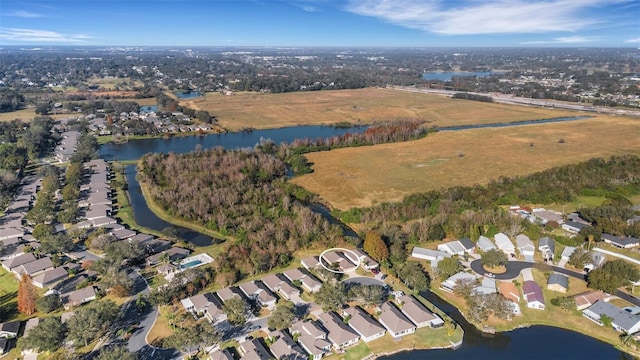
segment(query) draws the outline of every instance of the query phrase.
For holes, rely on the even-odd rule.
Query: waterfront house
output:
[[[266,286],[262,283],[258,281],[250,281],[238,285],[238,288],[244,293],[246,297],[257,302],[261,307],[265,307],[271,309],[275,308],[276,302],[276,298]]]
[[[159,253],[157,253],[146,258],[146,263],[150,266],[154,266],[158,264],[166,253],[167,261],[172,262],[186,258],[190,254],[191,250],[178,247],[172,247],[168,249]]]
[[[474,289],[476,293],[481,294],[493,294],[497,293],[497,289],[496,280],[492,278],[486,277],[482,277],[480,280],[480,284],[477,285]]]
[[[343,316],[348,317],[348,325],[359,334],[364,342],[369,342],[383,336],[386,331],[384,327],[367,313],[359,307],[349,307],[343,311]]]
[[[602,240],[606,243],[618,248],[632,248],[637,246],[640,244],[640,240],[636,238],[632,237],[620,237],[609,234],[604,233],[602,236]]]
[[[318,319],[322,325],[327,331],[327,338],[331,343],[335,350],[340,350],[358,343],[360,337],[353,329],[346,325],[340,317],[332,312],[327,313],[322,313],[318,315]]]
[[[602,301],[597,301],[590,307],[582,311],[583,316],[601,326],[603,326],[602,316],[605,315],[611,319],[611,325],[615,330],[629,334],[633,334],[640,331],[640,315],[635,315],[608,302]]]
[[[545,303],[543,294],[542,290],[538,284],[530,280],[526,280],[528,281],[524,281],[522,288],[524,297],[527,302],[527,307],[529,308],[543,310],[545,309]]]
[[[538,248],[538,249],[542,254],[542,256],[544,260],[553,260],[555,252],[555,241],[549,237],[543,237],[539,239]]]
[[[432,312],[422,303],[412,295],[405,295],[397,298],[397,302],[402,305],[400,309],[405,316],[418,328],[420,328],[428,326],[432,328],[440,327],[444,325],[444,321],[437,315]]]
[[[529,238],[529,237],[523,234],[516,235],[516,242],[519,253],[524,257],[525,261],[533,262],[534,260],[535,247],[533,243]]]
[[[580,311],[585,309],[589,307],[598,301],[609,301],[611,295],[608,295],[601,290],[590,290],[573,296],[576,304],[576,309]]]
[[[136,233],[136,232],[125,228],[125,229],[118,230],[110,232],[112,236],[113,235],[116,240],[122,240],[127,239],[137,234]]]
[[[550,275],[547,281],[547,289],[559,292],[566,293],[568,289],[569,285],[569,279],[566,275],[555,273]]]
[[[498,283],[498,290],[501,295],[510,301],[511,305],[512,313],[516,315],[520,315],[521,311],[519,305],[520,297],[520,293],[515,284],[511,282],[503,281]]]
[[[480,251],[485,252],[490,251],[488,250],[493,250],[497,249],[496,245],[488,238],[484,236],[480,236],[477,242],[476,241],[476,246]]]
[[[476,282],[477,280],[476,276],[472,274],[464,272],[460,272],[450,277],[446,280],[441,283],[440,288],[445,291],[452,293],[457,285],[461,282]]]
[[[506,254],[511,257],[515,257],[515,248],[508,236],[502,233],[498,233],[494,236],[494,240],[498,249],[502,251]]]
[[[400,337],[409,334],[414,333],[416,329],[416,326],[395,306],[389,302],[385,302],[380,308],[379,322],[385,327],[391,336],[396,337]]]

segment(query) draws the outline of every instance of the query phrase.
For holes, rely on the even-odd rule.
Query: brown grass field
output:
[[[519,121],[568,116],[576,116],[576,112],[487,103],[464,100],[456,100],[436,95],[404,92],[390,89],[366,88],[365,89],[303,92],[276,94],[238,93],[229,97],[218,93],[209,93],[202,97],[180,103],[196,110],[206,110],[218,118],[220,125],[233,130],[249,127],[258,129],[302,125],[333,124],[345,121],[353,123],[370,123],[376,121],[395,119],[422,119],[433,121],[435,125],[442,126]]]
[[[350,148],[307,154],[308,159],[313,163],[314,172],[294,179],[292,181],[319,195],[332,206],[342,210],[389,201],[399,201],[407,194],[446,187],[483,184],[502,175],[511,176],[527,174],[558,166],[581,161],[596,157],[608,157],[619,154],[631,154],[640,155],[640,119],[609,116],[598,116],[592,119],[569,122],[519,126],[502,128],[439,132],[415,141],[366,147]],[[562,137],[566,143],[558,143]]]

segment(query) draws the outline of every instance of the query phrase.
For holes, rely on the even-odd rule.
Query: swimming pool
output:
[[[186,263],[180,265],[181,270],[182,269],[186,269],[198,266],[198,265],[202,264],[202,261],[200,260],[193,260]]]

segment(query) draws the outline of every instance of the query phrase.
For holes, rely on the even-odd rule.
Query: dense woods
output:
[[[235,236],[239,240],[221,255],[214,264],[229,282],[234,282],[239,275],[265,272],[277,266],[287,265],[292,258],[292,253],[315,242],[334,243],[341,237],[343,231],[297,200],[305,191],[285,181],[285,163],[274,156],[253,150],[229,150],[216,148],[179,155],[170,153],[148,155],[141,160],[139,167],[139,180],[148,190],[154,203],[170,215],[205,226],[214,231]]]

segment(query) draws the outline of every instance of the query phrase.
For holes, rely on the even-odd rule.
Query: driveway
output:
[[[506,265],[506,271],[501,274],[494,274],[496,280],[511,280],[517,278],[520,274],[523,269],[528,269],[534,266],[534,263],[521,261],[509,261]],[[551,270],[560,273],[580,279],[584,279],[585,274],[583,273],[573,271],[563,268],[555,266],[550,266]],[[475,260],[471,262],[470,266],[473,271],[480,275],[484,275],[488,271],[485,271],[480,260]]]
[[[521,274],[523,278],[523,281],[534,281],[532,270],[531,268],[526,268],[521,270]]]
[[[358,277],[352,277],[347,279],[342,282],[345,284],[353,284],[355,283],[363,285],[373,285],[386,286],[386,285],[383,280],[379,280],[375,278],[365,277],[360,276]]]

